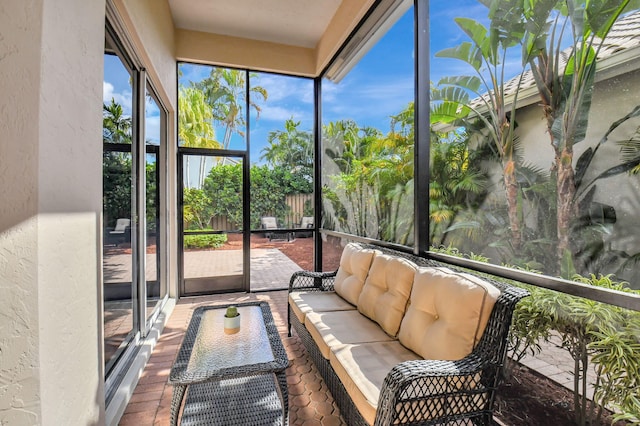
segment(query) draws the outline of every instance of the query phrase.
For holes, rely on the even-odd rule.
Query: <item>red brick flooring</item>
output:
[[[287,378],[289,393],[289,421],[291,425],[342,425],[346,424],[342,419],[332,397],[310,358],[306,354],[304,347],[297,337],[286,337],[287,311],[287,291],[279,291],[265,293],[239,294],[241,293],[182,299],[176,306],[166,325],[120,422],[119,426],[169,425],[172,387],[167,384],[169,373],[194,309],[203,305],[226,304],[257,300],[267,301],[270,305],[274,320],[279,330],[291,364],[287,371]]]

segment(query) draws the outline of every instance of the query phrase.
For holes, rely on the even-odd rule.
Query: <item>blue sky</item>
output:
[[[338,85],[327,80],[323,80],[323,122],[352,119],[362,126],[373,126],[384,132],[389,131],[389,117],[400,112],[414,97],[413,10],[411,8],[362,59]],[[301,129],[312,131],[313,125],[313,80],[263,73],[258,73],[258,77],[251,80],[252,84],[265,88],[269,94],[268,101],[260,103],[262,110],[258,120],[252,113],[251,124],[251,162],[257,164],[270,132],[283,129],[285,120],[292,117],[301,123]],[[436,82],[445,75],[470,75],[473,71],[468,65],[456,60],[435,58],[434,53],[444,48],[454,46],[465,40],[466,36],[452,20],[456,17],[470,17],[487,24],[487,9],[475,0],[459,0],[453,8],[450,3],[431,1],[430,19],[431,57],[430,81]],[[123,106],[128,115],[131,111],[131,90],[128,74],[116,56],[105,56],[104,101],[108,102],[112,97]],[[147,104],[146,139],[157,140],[159,128],[159,110]],[[209,74],[209,69],[203,66],[184,64],[181,83],[199,80]],[[520,62],[518,58],[507,64],[512,76],[520,72]],[[235,134],[231,148],[244,149],[244,140]],[[221,128],[216,128],[217,137],[221,139],[225,131]]]
[[[109,104],[112,99],[123,107],[124,114],[131,117],[132,103],[132,94],[130,80],[130,75],[117,56],[113,55],[104,55],[103,102]],[[145,139],[148,143],[159,144],[160,136],[160,111],[155,101],[147,95],[145,109]]]

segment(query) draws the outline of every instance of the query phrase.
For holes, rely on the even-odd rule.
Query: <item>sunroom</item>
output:
[[[640,207],[640,79],[640,10],[634,2],[467,0],[449,4],[419,0],[252,1],[156,0],[56,1],[3,3],[0,15],[1,128],[0,161],[0,286],[0,424],[166,424],[173,390],[167,378],[195,307],[268,301],[289,358],[289,423],[348,424],[296,337],[286,335],[287,291],[291,275],[298,270],[335,271],[348,242],[373,245],[434,261],[526,289],[531,294],[516,307],[509,340],[509,358],[493,409],[495,421],[506,425],[639,423],[640,351],[640,234],[636,220]],[[516,383],[545,382],[549,388],[528,383],[528,395]]]

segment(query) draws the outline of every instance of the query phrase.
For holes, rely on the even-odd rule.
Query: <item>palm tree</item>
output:
[[[199,90],[193,87],[181,87],[179,91],[178,102],[178,137],[183,146],[197,148],[220,148],[220,144],[215,137],[215,133],[212,122],[213,116],[211,109],[205,101],[204,94]],[[199,172],[199,186],[201,189],[205,176],[204,157],[202,157]],[[186,172],[187,178],[187,187],[191,187],[190,183],[189,162],[189,156],[187,156]]]
[[[103,142],[116,143],[131,144],[131,138],[132,120],[130,116],[125,116],[121,105],[115,102],[113,97],[110,104],[103,104]]]
[[[209,77],[193,85],[204,93],[205,99],[212,110],[214,120],[226,127],[222,143],[223,149],[228,149],[234,132],[244,137],[243,129],[247,125],[243,112],[247,94],[245,76],[245,71],[223,68],[213,67]],[[254,94],[264,102],[268,97],[267,91],[259,86],[250,86],[249,91],[249,104],[259,115],[262,110],[250,94]]]
[[[432,135],[430,149],[429,209],[430,231],[430,242],[435,246],[443,246],[453,230],[466,230],[465,240],[474,238],[479,227],[476,219],[477,211],[473,212],[474,216],[473,220],[458,219],[470,210],[476,210],[487,195],[486,189],[488,178],[487,173],[482,170],[477,153],[468,148],[468,136],[464,133],[451,132],[450,134],[440,134]],[[461,241],[449,241],[455,245]]]
[[[471,116],[482,121],[499,156],[503,171],[503,178],[508,208],[508,214],[513,245],[516,250],[520,247],[522,240],[522,225],[518,199],[520,191],[516,176],[517,156],[514,138],[517,93],[510,106],[506,103],[505,82],[505,64],[508,49],[521,43],[524,32],[522,12],[523,2],[518,0],[484,0],[484,4],[490,7],[489,15],[491,22],[489,30],[474,19],[462,18],[455,18],[456,23],[472,41],[466,41],[455,47],[444,49],[435,56],[462,60],[474,69],[476,76],[445,77],[438,82],[438,90],[434,92],[433,101],[440,102],[432,108],[432,123],[439,122],[451,124]],[[469,101],[469,92],[478,98],[479,104],[474,104]]]
[[[372,192],[368,174],[371,164],[371,146],[376,139],[382,136],[378,130],[370,127],[360,128],[354,120],[343,120],[329,123],[323,127],[323,137],[326,141],[325,155],[334,163],[339,172],[330,177],[335,185],[333,189],[325,187],[325,195],[334,212],[334,216],[343,231],[362,236],[378,237],[377,221],[374,216],[373,206],[371,202]],[[376,230],[371,229],[375,224]]]
[[[262,154],[260,158],[267,161],[272,167],[281,166],[291,171],[292,170],[302,169],[304,176],[313,176],[314,151],[313,136],[310,131],[304,131],[299,129],[301,122],[297,122],[290,118],[285,121],[285,130],[278,130],[270,132],[268,136],[268,143],[270,144],[262,149]]]

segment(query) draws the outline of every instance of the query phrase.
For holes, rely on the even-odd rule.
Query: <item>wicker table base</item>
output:
[[[288,395],[285,369],[289,363],[267,302],[251,302],[237,305],[241,324],[239,333],[230,335],[224,332],[223,324],[224,306],[203,306],[195,310],[168,380],[174,387],[171,410],[171,425],[177,425],[179,410],[183,407],[181,425],[238,425],[255,426],[288,424]],[[186,401],[182,403],[186,393]]]
[[[278,426],[283,424],[283,408],[279,388],[274,379],[274,375],[265,374],[256,376],[202,383],[190,386],[188,390],[180,425],[188,426],[197,425],[225,425]]]

